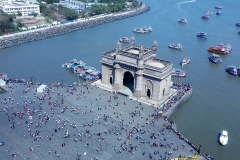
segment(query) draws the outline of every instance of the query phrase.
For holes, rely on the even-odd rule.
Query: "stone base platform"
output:
[[[168,100],[169,99],[177,93],[177,90],[172,88],[170,90],[170,94],[165,96],[163,96],[162,100],[158,102],[145,97],[141,97],[141,98],[134,97],[132,92],[128,87],[124,86],[123,85],[123,89],[119,91],[118,92],[118,93],[126,96],[130,99],[141,102],[142,103],[152,106],[158,109],[161,109],[162,107]],[[112,85],[103,84],[100,79],[92,84],[99,86],[98,87],[108,91],[114,92]]]

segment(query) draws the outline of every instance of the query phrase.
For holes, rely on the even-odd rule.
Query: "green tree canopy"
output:
[[[64,7],[61,5],[58,6],[58,11],[61,15],[66,16],[64,17],[68,20],[73,20],[78,18],[78,13],[74,10]]]

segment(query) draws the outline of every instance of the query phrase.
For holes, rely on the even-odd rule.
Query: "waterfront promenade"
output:
[[[175,158],[180,156],[193,156],[196,152],[193,147],[172,130],[169,126],[171,123],[166,119],[156,117],[156,109],[150,106],[129,99],[125,96],[103,90],[92,84],[86,84],[79,87],[63,87],[51,86],[45,89],[45,93],[36,93],[37,85],[32,85],[12,83],[5,87],[7,92],[0,94],[0,117],[1,121],[0,125],[1,131],[0,142],[3,141],[4,145],[0,146],[0,153],[4,159],[65,159],[135,159],[150,159]],[[197,159],[204,159],[202,156]]]
[[[144,13],[150,10],[149,6],[142,4],[142,5],[128,11],[103,15],[96,16],[86,19],[78,19],[73,22],[66,23],[52,26],[53,25],[47,26],[49,27],[40,28],[36,29],[8,35],[2,36],[0,38],[0,49],[6,48],[22,44],[47,38],[64,34],[78,30],[84,29],[111,22],[139,15],[140,14]]]

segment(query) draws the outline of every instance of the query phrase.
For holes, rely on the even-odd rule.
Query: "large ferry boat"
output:
[[[181,44],[179,43],[175,43],[171,42],[168,47],[173,49],[182,50],[183,50],[183,48]]]
[[[211,53],[211,56],[209,58],[210,61],[217,64],[217,63],[221,63],[222,61],[222,60],[219,55],[217,55],[213,53],[212,55]]]
[[[182,69],[177,69],[173,68],[172,73],[171,75],[175,77],[185,77],[186,76],[185,71],[180,70]]]
[[[148,27],[140,28],[136,28],[132,31],[135,33],[148,33],[152,32],[152,27],[150,26],[146,26]]]
[[[232,66],[228,66],[226,70],[229,74],[236,76],[238,74],[237,69],[235,66],[231,65]]]
[[[222,145],[226,145],[228,142],[228,132],[225,130],[224,130],[220,133],[219,140],[219,141]]]
[[[216,47],[211,46],[210,48],[209,46],[208,52],[216,53],[217,54],[221,54],[225,55],[230,53],[232,50],[230,44],[219,44],[221,45],[217,45]]]

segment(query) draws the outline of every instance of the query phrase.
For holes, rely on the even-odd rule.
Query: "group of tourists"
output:
[[[81,158],[86,157],[94,159],[98,159],[105,155],[109,154],[113,157],[127,157],[134,154],[139,159],[165,159],[182,155],[194,154],[191,146],[186,147],[185,142],[181,137],[173,132],[171,128],[167,127],[168,119],[156,117],[155,109],[139,102],[128,99],[124,96],[120,95],[116,92],[105,91],[89,83],[85,83],[80,86],[70,85],[58,86],[58,87],[50,85],[45,88],[43,93],[40,94],[36,92],[37,86],[27,84],[9,83],[6,90],[9,91],[0,95],[1,100],[0,109],[0,117],[8,123],[9,127],[2,134],[6,137],[7,131],[14,130],[15,144],[24,143],[21,148],[12,147],[15,145],[9,143],[10,139],[0,139],[4,143],[0,143],[2,147],[5,146],[6,152],[14,157],[20,156],[27,159],[34,155],[34,157],[41,156],[39,159],[50,156],[61,159],[73,157]]]

